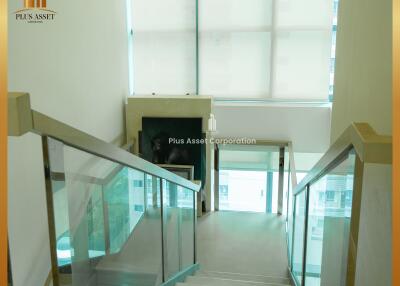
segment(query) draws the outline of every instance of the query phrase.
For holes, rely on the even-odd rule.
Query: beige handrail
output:
[[[328,150],[300,183],[296,187],[293,193],[295,195],[304,190],[306,186],[316,180],[322,175],[341,158],[341,156],[353,148],[357,154],[362,163],[392,164],[392,137],[388,136],[378,135],[368,123],[354,123],[349,126]]]
[[[304,225],[305,231],[303,235],[303,250],[307,248],[308,217],[309,219],[308,207],[310,200],[309,194],[311,185],[338,165],[348,156],[350,152],[356,152],[356,156],[354,170],[354,181],[351,213],[347,262],[346,285],[354,285],[357,260],[358,240],[360,226],[361,200],[363,188],[363,174],[364,164],[368,163],[381,164],[392,164],[392,140],[391,136],[383,136],[376,133],[368,123],[352,123],[328,150],[300,183],[294,187],[293,195],[306,194],[305,199],[305,215]],[[306,271],[305,267],[307,256],[303,256],[303,271]],[[296,181],[295,172],[292,172],[292,184]],[[290,157],[290,164],[294,164],[294,158]],[[294,153],[290,150],[290,156]],[[303,284],[305,277],[303,276]]]
[[[67,145],[94,155],[143,172],[166,180],[170,182],[197,192],[200,190],[200,186],[160,167],[136,156],[119,147],[101,140],[95,137],[45,115],[31,109],[29,93],[8,93],[8,136],[20,136],[31,131],[41,136],[47,136],[60,141]]]

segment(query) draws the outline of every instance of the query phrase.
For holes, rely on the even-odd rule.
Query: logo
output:
[[[21,21],[25,21],[28,23],[43,23],[46,21],[51,21],[55,19],[56,12],[51,10],[47,9],[47,0],[23,0],[23,9],[14,12],[16,20]]]

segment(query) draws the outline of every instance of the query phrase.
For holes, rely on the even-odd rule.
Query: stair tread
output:
[[[245,280],[241,280],[224,278],[213,277],[201,276],[196,275],[196,276],[188,276],[185,282],[188,284],[191,284],[209,286],[244,286],[290,286],[290,284],[288,283],[265,282],[261,282]]]
[[[201,277],[211,277],[227,279],[238,280],[242,280],[255,282],[272,283],[290,284],[290,280],[291,281],[289,277],[285,277],[270,275],[251,274],[239,273],[222,272],[210,271],[206,271],[202,270],[197,272],[196,271],[196,276]]]

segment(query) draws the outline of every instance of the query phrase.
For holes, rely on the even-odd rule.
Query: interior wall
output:
[[[50,253],[45,192],[45,187],[40,137],[33,134],[26,134],[22,137],[18,138],[13,138],[9,137],[8,144],[8,233],[13,284],[18,286],[29,285],[43,285],[50,269]]]
[[[333,106],[331,139],[332,143],[352,122],[367,122],[380,134],[390,135],[392,131],[392,47],[392,0],[341,0],[339,4],[336,59],[335,84]]]
[[[392,135],[392,0],[341,0],[339,4],[336,56],[335,88],[333,104],[331,141],[335,140],[352,122],[368,122],[378,134]],[[364,165],[363,184],[357,254],[355,285],[392,285],[392,260],[391,253],[392,249],[391,232],[391,165],[368,164]]]
[[[224,104],[218,103],[214,105],[213,110],[217,123],[217,137],[245,137],[258,139],[273,140],[292,141],[295,152],[323,153],[329,148],[330,122],[331,110],[329,106],[283,105]]]
[[[392,275],[393,271],[392,264],[392,166],[381,164],[364,164],[362,199],[361,197],[361,208],[358,239],[355,284],[357,286],[373,286],[378,285],[387,286],[392,285]]]
[[[84,1],[48,1],[48,8],[57,12],[53,21],[33,24],[15,20],[13,12],[22,8],[22,1],[13,1],[9,0],[9,77],[8,90],[30,92],[32,108],[36,110],[109,142],[123,140],[124,126],[123,115],[124,101],[128,93],[128,63],[125,1],[88,0]],[[14,282],[14,286],[42,286],[50,270],[49,246],[41,144],[40,138],[32,133],[18,138],[9,138],[8,166],[9,174],[9,209],[8,213],[10,250]]]

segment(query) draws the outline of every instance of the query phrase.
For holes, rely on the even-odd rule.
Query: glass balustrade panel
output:
[[[351,153],[333,169],[317,181],[310,186],[308,218],[307,243],[306,272],[305,285],[315,286],[320,285],[346,285],[347,258],[352,204],[355,160],[355,155]]]
[[[292,265],[292,272],[297,283],[300,285],[303,277],[303,261],[304,251],[303,247],[304,245],[305,223],[306,198],[306,189],[296,196],[295,200],[294,221],[294,226],[293,233],[294,231],[293,242]]]
[[[180,247],[181,253],[181,270],[183,270],[190,266],[194,264],[194,225],[195,221],[194,202],[195,197],[194,192],[189,189],[179,186],[178,189],[178,202],[177,200],[180,215],[181,227],[181,243]]]
[[[141,286],[152,285],[158,285],[162,283],[162,252],[161,179],[146,175],[142,172],[99,157],[66,145],[56,140],[49,138],[47,144],[50,165],[49,174],[51,181],[51,198],[54,209],[54,222],[57,246],[57,264],[60,273],[71,274],[71,285],[88,285],[100,280],[106,283],[124,283],[129,280]]]

